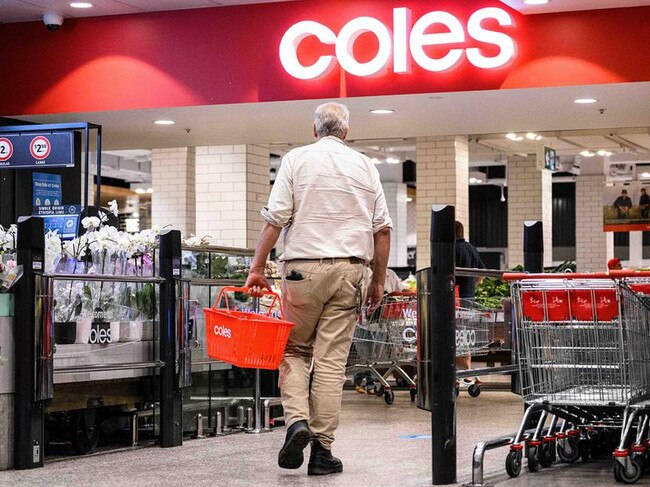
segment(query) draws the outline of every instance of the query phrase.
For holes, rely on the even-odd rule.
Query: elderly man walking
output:
[[[286,318],[294,324],[280,367],[280,389],[288,428],[285,442],[279,454],[278,463],[281,468],[297,469],[304,463],[303,451],[311,440],[311,453],[308,466],[308,475],[324,475],[342,472],[342,462],[330,453],[339,418],[346,363],[359,310],[365,298],[370,307],[376,307],[382,299],[392,226],[378,172],[369,158],[347,146],[345,142],[349,127],[349,112],[346,106],[336,103],[326,103],[316,109],[313,128],[316,143],[289,151],[283,159],[268,204],[262,211],[265,220],[246,285],[255,296],[268,286],[264,274],[264,266],[269,253],[280,237],[282,252],[279,257],[283,264],[282,297]],[[364,284],[365,268],[373,260],[372,282]],[[313,379],[310,388],[310,371],[313,365]]]

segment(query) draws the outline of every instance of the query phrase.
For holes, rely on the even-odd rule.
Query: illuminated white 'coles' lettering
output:
[[[386,68],[392,56],[394,73],[410,73],[410,56],[423,69],[433,72],[441,72],[453,68],[461,62],[464,54],[472,65],[482,69],[492,69],[502,67],[514,58],[516,47],[515,41],[507,34],[486,29],[482,25],[483,20],[494,19],[501,26],[514,26],[514,21],[507,11],[495,7],[487,7],[474,12],[467,22],[467,34],[474,40],[499,47],[499,55],[487,57],[476,47],[449,49],[445,55],[439,58],[432,58],[424,49],[429,46],[440,46],[466,43],[466,33],[461,21],[449,12],[435,11],[427,13],[413,24],[409,35],[408,31],[411,24],[411,11],[407,8],[397,8],[393,10],[393,32],[378,19],[366,16],[353,19],[346,24],[337,35],[329,28],[315,21],[301,21],[289,28],[281,40],[279,54],[282,65],[291,76],[304,80],[319,78],[329,72],[337,62],[346,72],[359,77],[372,76]],[[315,36],[322,44],[335,46],[335,56],[323,55],[312,65],[304,66],[298,58],[297,49],[301,42],[309,36]],[[361,63],[354,57],[353,48],[356,40],[366,32],[374,34],[378,41],[378,50],[373,59]],[[450,32],[425,33],[434,24],[443,24]]]

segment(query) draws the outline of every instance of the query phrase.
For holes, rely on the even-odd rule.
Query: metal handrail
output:
[[[91,372],[102,372],[124,370],[134,370],[154,368],[162,368],[165,364],[161,361],[153,361],[151,362],[119,363],[113,364],[95,364],[79,366],[73,366],[54,368],[54,374],[76,373]]]
[[[157,277],[131,276],[118,275],[86,274],[78,274],[36,273],[34,274],[55,280],[64,281],[84,281],[107,282],[145,283],[160,284],[164,282],[164,279]]]
[[[239,254],[243,256],[253,256],[255,251],[251,249],[236,248],[230,247],[213,246],[209,245],[205,246],[194,246],[184,245],[180,248],[184,251],[187,251],[211,253],[220,253],[235,254]]]
[[[455,275],[465,277],[491,277],[502,278],[507,271],[491,269],[483,269],[467,268],[463,268],[457,267],[455,270]]]

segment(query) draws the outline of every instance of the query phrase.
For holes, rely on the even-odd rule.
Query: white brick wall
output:
[[[507,175],[508,187],[508,267],[523,265],[523,234],[524,222],[528,220],[542,221],[544,236],[544,265],[549,267],[552,263],[552,175],[550,171],[537,169],[536,155],[530,155],[527,157],[513,156],[508,159]]]
[[[180,230],[184,236],[195,232],[196,228],[195,223],[196,202],[195,185],[195,149],[191,147],[186,148],[154,149],[152,153],[152,184],[154,191],[152,198],[152,224],[162,227],[169,224],[175,229]]]
[[[602,271],[606,269],[607,257],[607,235],[603,230],[603,220],[602,197],[605,180],[605,175],[580,175],[576,180],[576,207],[578,211],[576,222],[576,254],[577,268],[579,272],[585,272]]]
[[[393,182],[384,182],[382,183],[389,213],[393,222],[393,230],[391,234],[391,248],[388,267],[403,267],[407,265],[407,226],[408,222],[407,217],[407,189],[405,184]]]
[[[213,243],[218,245],[254,249],[262,222],[260,211],[268,199],[269,189],[269,147],[262,145],[232,145],[230,146],[216,146],[196,147],[196,229],[199,236],[209,235]]]
[[[417,195],[417,269],[428,267],[430,256],[429,240],[430,236],[431,206],[435,204],[455,205],[456,219],[464,222],[467,230],[469,217],[468,161],[469,157],[468,140],[467,136],[434,136],[418,138],[416,143],[417,153],[416,165],[418,190]]]

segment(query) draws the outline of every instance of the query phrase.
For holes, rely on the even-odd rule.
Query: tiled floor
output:
[[[257,436],[239,434],[227,437],[187,441],[183,447],[171,449],[154,447],[99,454],[87,457],[67,459],[48,463],[45,468],[36,470],[0,472],[0,486],[173,486],[197,486],[234,487],[255,486],[326,487],[396,486],[415,487],[431,485],[430,415],[417,409],[408,399],[408,393],[398,393],[394,406],[387,406],[379,399],[346,391],[341,422],[333,452],[344,461],[344,473],[326,478],[311,478],[306,475],[306,465],[298,471],[285,471],[276,467],[277,452],[284,438],[284,429]],[[474,445],[479,441],[512,432],[517,428],[522,410],[521,399],[506,392],[485,392],[475,400],[462,393],[458,403],[458,479],[462,484],[471,478],[471,456]],[[527,473],[525,466],[519,479],[509,480],[503,467],[506,449],[489,451],[486,458],[486,480],[506,487],[563,485],[614,486],[610,459],[591,464],[558,465],[536,474]],[[650,485],[650,478],[645,478],[637,485]]]

